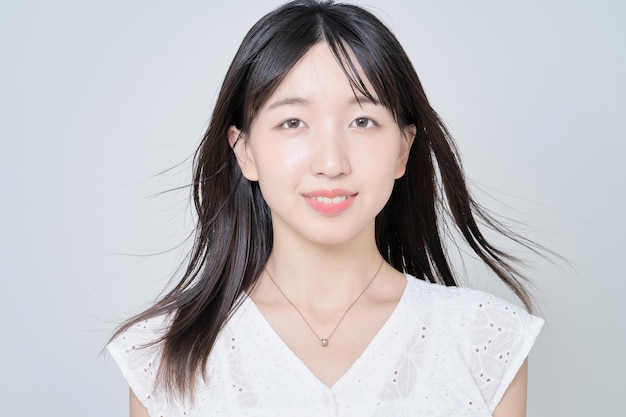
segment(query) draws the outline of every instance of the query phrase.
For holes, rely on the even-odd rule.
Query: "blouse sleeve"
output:
[[[471,290],[461,290],[457,295],[456,307],[460,309],[456,315],[461,333],[460,342],[461,355],[465,360],[472,377],[491,413],[493,413],[530,351],[544,323],[543,319],[529,314],[525,310],[506,301],[483,292]]]
[[[162,415],[163,402],[159,394],[155,392],[154,388],[160,361],[161,351],[158,344],[154,345],[148,345],[163,335],[165,324],[162,317],[159,317],[137,323],[114,339],[107,347],[109,354],[113,357],[133,392],[146,408],[151,416],[157,416]]]

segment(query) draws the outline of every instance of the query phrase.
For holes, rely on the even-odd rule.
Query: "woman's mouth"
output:
[[[358,193],[353,193],[346,190],[318,190],[303,195],[306,203],[316,211],[325,215],[335,215],[340,213],[349,208],[353,202]]]

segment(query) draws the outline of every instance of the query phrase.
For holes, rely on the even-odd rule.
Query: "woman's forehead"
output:
[[[285,105],[307,105],[314,101],[320,100],[339,101],[348,104],[368,102],[379,105],[379,100],[371,84],[365,75],[355,56],[349,51],[351,63],[345,62],[341,65],[326,42],[320,42],[311,47],[289,71],[277,86],[273,93],[264,104],[263,109],[270,110]],[[366,91],[371,95],[370,99],[352,84],[351,78],[362,80]],[[358,74],[350,74],[353,67]]]

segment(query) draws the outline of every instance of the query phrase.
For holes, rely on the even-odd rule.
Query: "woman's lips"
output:
[[[318,190],[304,194],[303,195],[305,201],[310,207],[319,212],[326,215],[333,215],[341,213],[352,205],[357,194],[346,190],[338,189],[331,190]]]

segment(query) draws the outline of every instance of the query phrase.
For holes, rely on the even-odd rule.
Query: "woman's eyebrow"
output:
[[[270,104],[267,108],[267,110],[271,110],[281,106],[292,105],[303,105],[305,106],[310,104],[309,100],[299,97],[288,97],[281,99],[274,102]]]
[[[370,103],[375,105],[379,105],[380,104],[379,100],[374,97],[367,97],[363,95],[354,95],[354,96],[350,98],[347,102],[348,105],[357,104],[361,106],[363,102],[367,103]]]

